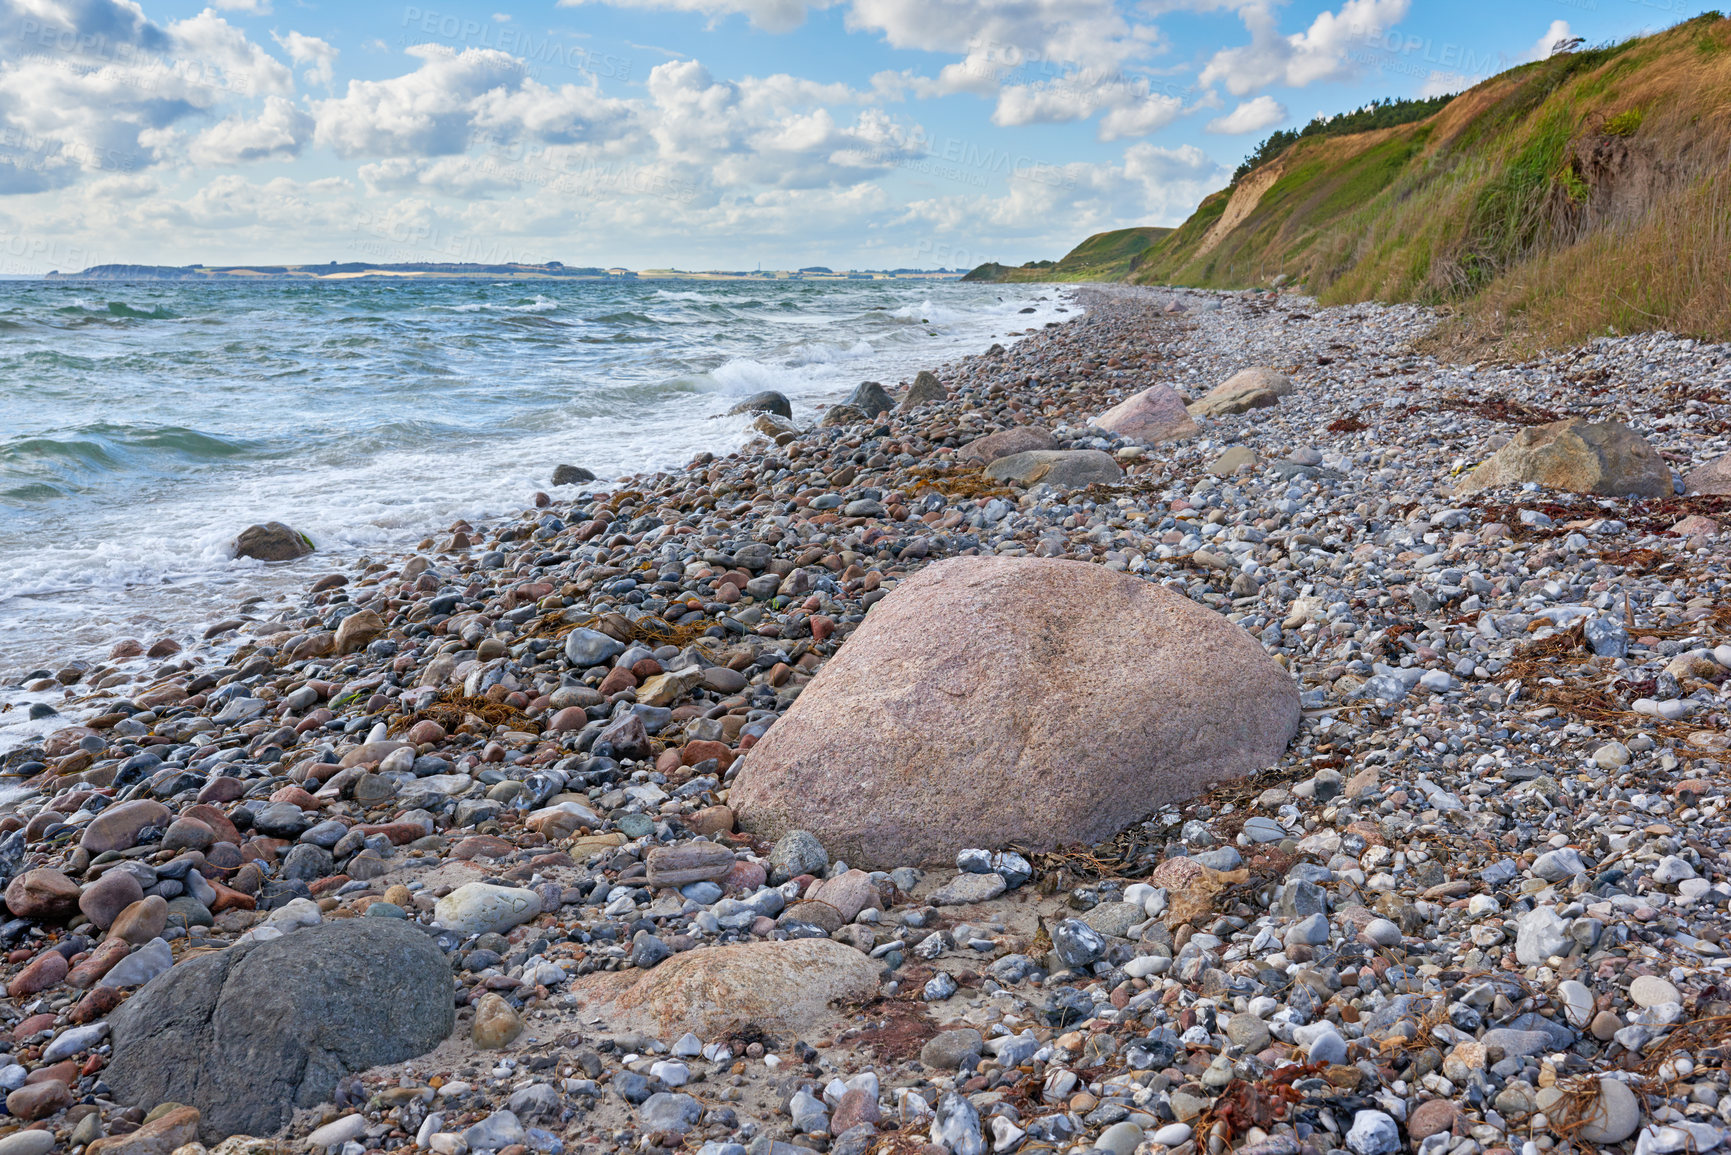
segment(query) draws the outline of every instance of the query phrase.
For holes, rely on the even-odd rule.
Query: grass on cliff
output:
[[[1524,65],[1483,82],[1423,120],[1356,134],[1301,138],[1236,185],[1205,200],[1192,218],[1140,255],[1133,281],[1245,289],[1287,274],[1327,305],[1371,299],[1457,306],[1443,340],[1497,346],[1509,352],[1576,342],[1598,334],[1660,328],[1716,339],[1731,339],[1731,54],[1731,20],[1711,12],[1655,35]]]
[[[1172,230],[1158,227],[1137,227],[1100,233],[1089,237],[1058,261],[1036,261],[1016,268],[988,262],[969,272],[962,280],[974,282],[1003,283],[1057,281],[1073,282],[1124,281],[1136,267],[1135,262],[1149,247]]]

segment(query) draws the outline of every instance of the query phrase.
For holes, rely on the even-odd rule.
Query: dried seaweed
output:
[[[915,494],[932,491],[949,498],[970,498],[1013,497],[1013,490],[1008,486],[985,477],[982,466],[944,471],[925,468],[916,468],[909,471],[912,480],[911,491]]]
[[[1645,730],[1680,739],[1700,728],[1631,712],[1625,702],[1604,686],[1596,685],[1580,677],[1560,675],[1553,667],[1564,659],[1583,661],[1591,658],[1580,622],[1568,628],[1521,645],[1495,679],[1500,683],[1520,682],[1523,695],[1539,707],[1547,706],[1622,736]],[[1560,684],[1547,684],[1545,679],[1553,679]]]
[[[1550,410],[1506,398],[1497,398],[1482,401],[1460,396],[1445,396],[1436,402],[1437,409],[1470,413],[1487,420],[1521,426],[1531,426],[1548,424],[1563,420],[1562,415]]]
[[[1267,1130],[1275,1123],[1285,1119],[1291,1106],[1304,1101],[1305,1096],[1292,1085],[1296,1080],[1321,1074],[1328,1066],[1321,1063],[1295,1063],[1278,1069],[1262,1079],[1252,1082],[1236,1078],[1230,1082],[1219,1097],[1199,1116],[1195,1130],[1196,1135],[1208,1135],[1218,1127],[1224,1127],[1224,1139],[1227,1144],[1254,1127]]]
[[[499,727],[535,734],[540,733],[540,725],[519,709],[487,698],[466,696],[459,693],[446,693],[422,710],[398,717],[389,727],[389,733],[396,734],[404,732],[420,721],[429,720],[436,722],[448,732],[454,732],[472,717],[495,729]]]
[[[654,647],[669,645],[684,648],[716,626],[717,622],[705,616],[691,623],[671,623],[660,617],[651,615],[631,621],[620,615],[609,615],[612,619],[603,624],[601,614],[591,614],[568,620],[562,611],[555,611],[529,624],[518,636],[526,639],[537,637],[559,640],[579,628],[597,629],[625,643],[640,641]]]

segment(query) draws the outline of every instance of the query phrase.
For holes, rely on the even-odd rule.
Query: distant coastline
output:
[[[675,279],[684,280],[810,280],[823,281],[906,279],[959,280],[965,269],[879,269],[838,271],[816,266],[796,270],[692,271],[670,268],[639,270],[565,265],[556,261],[543,264],[510,263],[496,264],[445,262],[382,263],[333,261],[325,264],[263,264],[230,266],[115,264],[96,265],[74,273],[48,272],[42,280],[95,280],[252,281],[275,279],[334,281],[376,277],[419,279],[503,278],[527,280],[594,280],[598,281]]]

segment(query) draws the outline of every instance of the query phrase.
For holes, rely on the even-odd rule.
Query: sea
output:
[[[319,282],[0,281],[0,705],[26,672],[103,659],[116,639],[173,637],[185,644],[251,595],[272,599],[359,558],[397,558],[457,520],[510,516],[529,506],[560,463],[586,467],[604,480],[687,464],[699,451],[728,452],[749,439],[748,419],[724,415],[741,397],[770,388],[786,394],[804,423],[866,379],[894,384],[1076,314],[1077,307],[1051,286],[967,284],[932,280],[419,280],[369,278]],[[246,525],[275,519],[308,534],[318,551],[300,562],[271,564],[233,557],[232,538]]]

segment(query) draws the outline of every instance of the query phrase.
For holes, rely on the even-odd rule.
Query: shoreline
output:
[[[1713,519],[1731,516],[1731,497],[1608,498],[1513,486],[1455,489],[1520,431],[1568,416],[1627,420],[1681,474],[1731,449],[1728,350],[1661,335],[1609,340],[1508,366],[1458,366],[1413,352],[1437,318],[1416,306],[1317,308],[1302,297],[1078,286],[1082,316],[938,372],[944,399],[872,415],[838,406],[808,430],[764,417],[765,441],[478,526],[451,525],[424,555],[318,577],[300,598],[211,624],[222,666],[170,655],[131,699],[0,768],[41,794],[0,801],[0,858],[39,873],[40,915],[7,923],[13,998],[62,991],[50,953],[88,969],[100,951],[64,898],[135,863],[180,922],[147,923],[103,960],[135,977],[178,971],[187,947],[256,950],[278,935],[382,916],[424,928],[454,973],[457,1031],[428,1055],[382,1057],[328,1108],[284,1109],[262,1121],[299,1151],[353,1142],[441,1151],[666,1148],[703,1138],[706,1152],[852,1155],[926,1135],[955,1152],[1021,1146],[1198,1155],[1231,1094],[1296,1061],[1307,1111],[1223,1134],[1270,1155],[1355,1155],[1509,1153],[1597,1104],[1601,1147],[1676,1118],[1722,1129],[1731,1093],[1690,1023],[1724,1013],[1731,879],[1723,842],[1731,753],[1731,550]],[[810,836],[756,837],[732,794],[736,775],[874,607],[935,561],[961,556],[1067,559],[1142,578],[1215,613],[1288,674],[1303,716],[1275,766],[1153,811],[1096,845],[945,865],[870,847],[883,870],[848,870]],[[118,1019],[111,1047],[39,1116],[71,1140],[74,1101],[124,1131],[137,1066],[138,1028]],[[1087,425],[1105,410],[1160,383],[1183,387],[1196,429],[1149,443]],[[1630,1092],[1595,1081],[1669,1039],[1692,1048],[1694,1080]],[[21,1071],[102,1015],[79,987],[16,1053]],[[693,1007],[643,984],[708,964],[722,1007]],[[813,1005],[777,958],[822,947],[826,995]],[[1058,458],[969,465],[1036,425]],[[482,884],[526,897],[499,923],[455,909]],[[1216,387],[1256,366],[1291,379],[1233,399]],[[761,1017],[755,1033],[720,1027],[719,1010]],[[730,951],[754,952],[747,977],[719,974]],[[1064,722],[1062,702],[1016,706]]]
[[[646,325],[658,344],[591,342],[586,337],[635,325],[622,300],[660,297],[653,285],[624,294],[566,291],[528,311],[560,317],[601,360],[569,382],[548,367],[516,314],[525,298],[486,290],[428,304],[441,325],[455,326],[451,358],[427,353],[429,363],[459,371],[462,350],[493,328],[500,340],[473,374],[523,372],[484,413],[459,399],[451,412],[421,412],[387,382],[375,417],[354,389],[341,395],[343,416],[312,429],[300,455],[287,454],[295,419],[286,415],[283,435],[261,439],[246,416],[220,404],[202,419],[178,413],[175,389],[126,426],[110,429],[89,412],[39,420],[18,432],[44,439],[42,453],[107,452],[112,466],[67,480],[63,499],[25,502],[3,543],[13,598],[0,593],[0,615],[13,617],[13,628],[0,644],[0,682],[9,685],[28,670],[83,661],[100,668],[116,639],[194,641],[214,611],[255,594],[299,596],[303,580],[228,560],[234,533],[250,521],[284,520],[310,533],[326,555],[325,569],[307,569],[308,580],[357,559],[408,556],[422,537],[460,517],[513,518],[547,485],[555,464],[570,460],[606,477],[685,465],[696,450],[730,451],[749,436],[744,420],[706,421],[728,407],[727,395],[772,387],[786,390],[803,420],[813,399],[838,400],[863,375],[894,381],[936,361],[983,350],[993,335],[1021,327],[1014,311],[1030,293],[995,294],[927,287],[835,291],[842,324],[788,323],[707,341],[704,318],[762,306],[773,316],[814,291],[751,296],[733,288],[692,286],[700,292],[666,301]],[[164,325],[126,321],[116,339],[159,350],[173,329],[224,312],[228,295],[201,289],[169,302],[188,318]],[[159,548],[139,541],[126,518],[128,504],[152,514],[165,536]],[[930,314],[937,326],[877,320],[906,308],[914,321],[925,301],[954,311]],[[333,371],[331,359],[314,349],[297,362],[321,381]],[[285,342],[260,336],[246,347],[266,359]],[[364,301],[319,316],[373,315]],[[243,292],[242,329],[251,333],[254,297]],[[165,437],[193,440],[184,453],[156,445]],[[447,452],[417,453],[417,438]],[[291,398],[272,409],[291,413],[300,406]],[[378,442],[373,456],[349,447]]]

